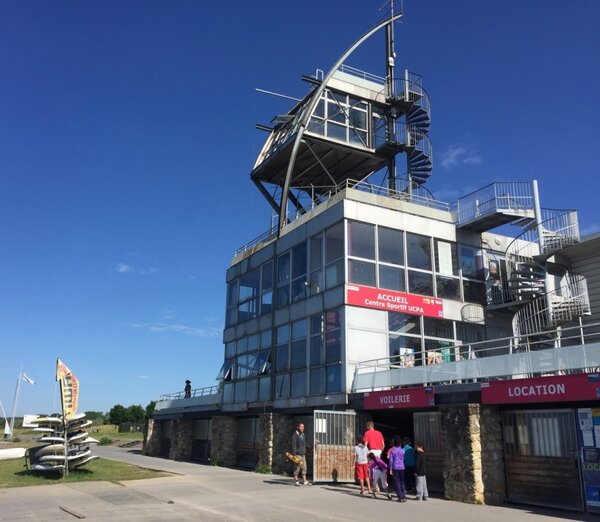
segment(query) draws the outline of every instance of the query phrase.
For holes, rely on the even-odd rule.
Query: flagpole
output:
[[[21,381],[23,368],[21,367],[16,386],[14,400],[13,399],[12,417],[10,427],[11,434],[10,432],[9,440],[12,440],[14,436],[14,425],[16,412],[16,408],[17,404]]]
[[[8,435],[8,433],[6,433],[6,430],[7,426],[10,430],[10,427],[8,419],[6,416],[6,414],[1,401],[0,402],[0,410],[2,411],[2,415],[5,421],[5,434]]]

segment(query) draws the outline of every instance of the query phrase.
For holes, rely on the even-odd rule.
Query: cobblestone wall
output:
[[[484,502],[487,504],[499,504],[505,501],[506,495],[506,491],[504,467],[504,452],[502,434],[501,415],[497,408],[482,406],[480,419],[481,439],[481,456],[483,475],[482,477],[484,486]]]
[[[145,436],[144,435],[143,454],[150,456],[159,456],[161,447],[161,421],[156,421],[153,419],[149,419],[147,425]]]
[[[212,424],[212,433],[211,454],[210,458],[211,464],[223,466],[235,466],[236,462],[237,421],[236,417],[222,416],[214,416]]]
[[[289,461],[285,455],[286,451],[291,451],[291,438],[295,427],[293,417],[276,413],[272,413],[272,431],[273,435],[272,440],[272,464],[271,466],[273,473],[291,475],[293,471],[293,464]]]
[[[193,433],[192,431],[193,421],[189,419],[172,420],[171,444],[170,446],[169,457],[170,459],[179,461],[191,459]]]
[[[447,450],[444,461],[445,498],[452,500],[473,503],[484,503],[484,486],[482,476],[482,460],[480,422],[480,407],[477,403],[463,406],[442,407],[442,438],[444,446]]]

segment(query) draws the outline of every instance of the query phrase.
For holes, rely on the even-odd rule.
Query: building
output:
[[[353,481],[352,448],[367,419],[373,419],[387,437],[399,434],[424,441],[430,455],[429,484],[448,498],[473,502],[523,502],[579,510],[600,508],[600,454],[593,426],[600,423],[600,410],[595,410],[600,391],[598,324],[592,315],[586,275],[598,289],[597,238],[581,243],[575,211],[543,209],[535,182],[495,182],[451,203],[439,202],[423,187],[434,168],[429,138],[430,102],[421,78],[412,72],[396,72],[393,56],[393,22],[402,15],[395,15],[365,34],[328,73],[304,78],[309,84],[308,94],[285,114],[276,116],[250,176],[278,217],[278,225],[236,252],[226,275],[227,291],[223,365],[217,376],[219,385],[194,391],[190,399],[177,394],[160,398],[150,427],[145,450],[150,454],[252,468],[263,465],[278,473],[290,469],[285,457],[294,425],[304,421],[312,448],[311,471],[314,481]],[[387,31],[388,67],[385,78],[351,68],[342,62],[378,29]],[[406,159],[406,174],[397,175],[402,158]]]

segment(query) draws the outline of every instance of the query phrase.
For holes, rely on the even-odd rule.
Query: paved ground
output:
[[[113,447],[96,447],[93,452],[102,457],[125,461],[149,468],[173,472],[171,477],[114,483],[96,482],[0,489],[0,521],[76,521],[80,518],[95,521],[105,520],[150,521],[294,521],[311,522],[317,520],[337,521],[410,519],[426,522],[432,521],[461,522],[472,520],[503,522],[508,519],[512,522],[547,522],[573,520],[600,521],[599,517],[515,506],[499,507],[470,505],[433,498],[426,502],[409,501],[403,504],[382,499],[378,500],[360,496],[356,486],[326,485],[294,487],[289,478],[141,456],[139,451]]]

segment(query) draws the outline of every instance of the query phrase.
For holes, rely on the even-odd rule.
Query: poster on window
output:
[[[588,511],[600,512],[600,446],[600,409],[585,408],[581,408],[577,410],[578,417],[580,450],[580,457],[585,499]]]

